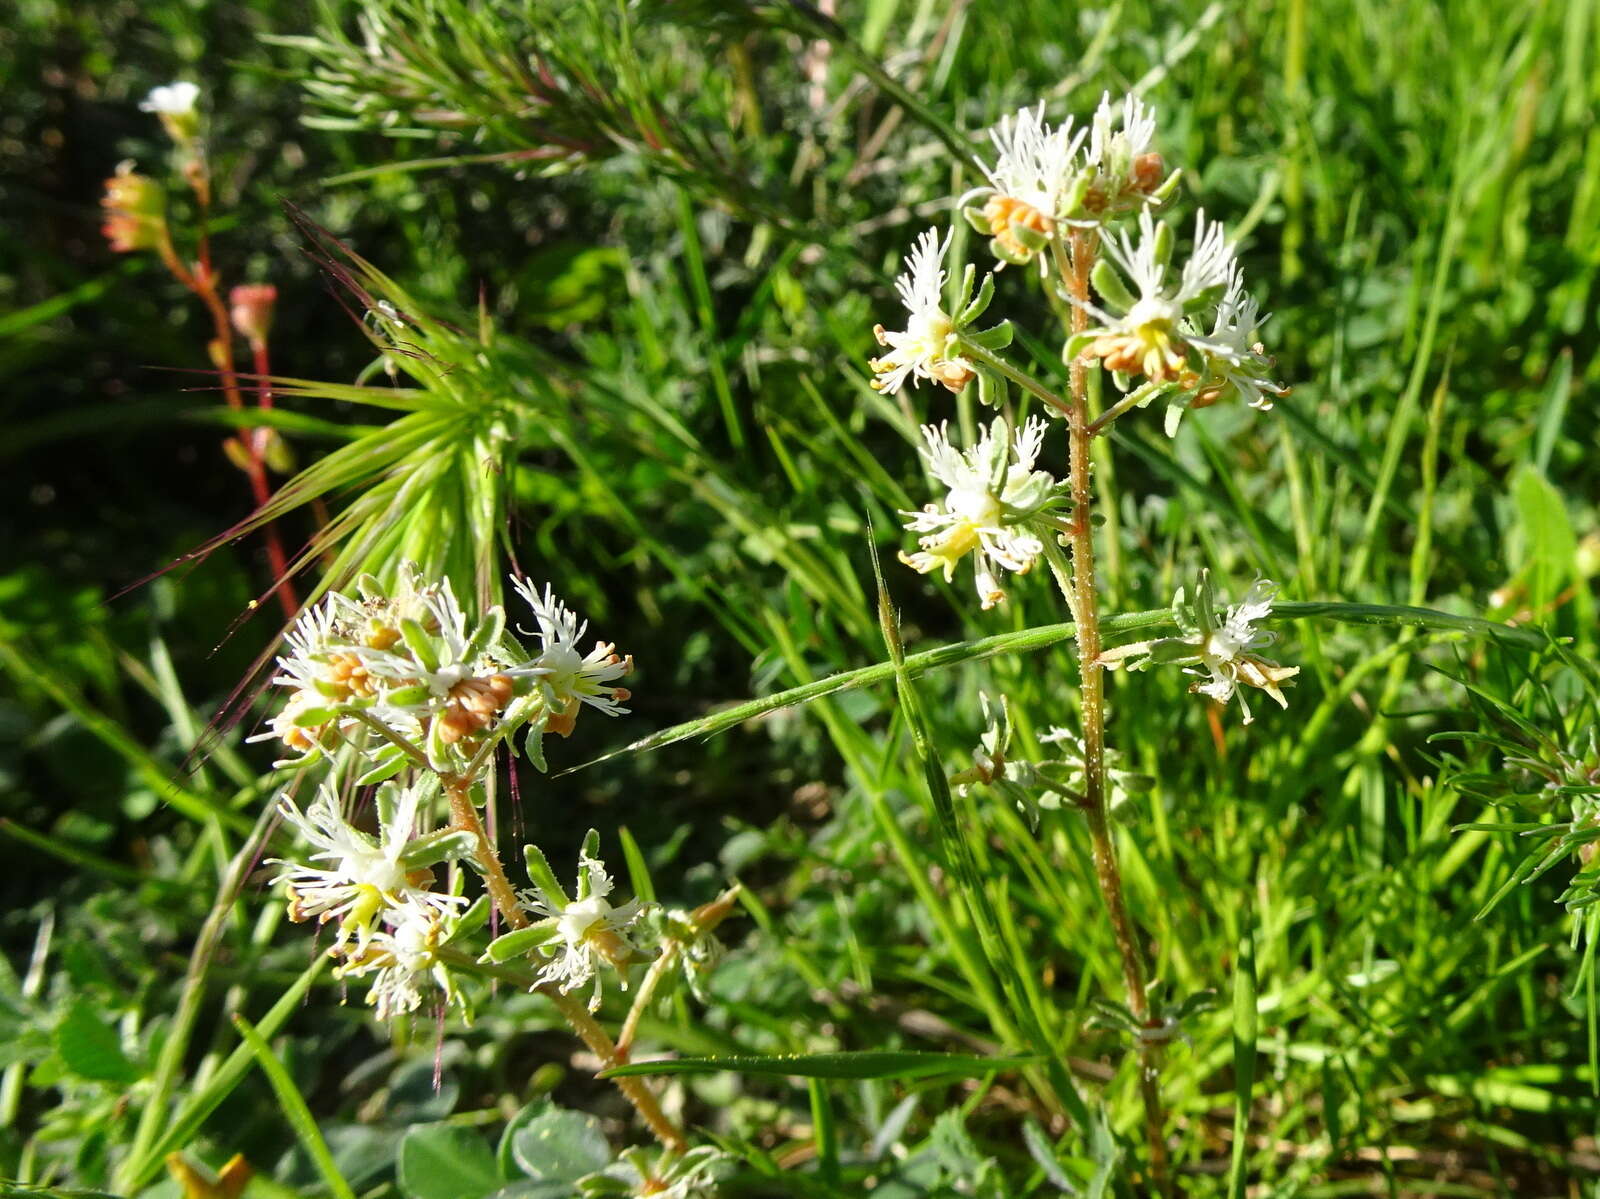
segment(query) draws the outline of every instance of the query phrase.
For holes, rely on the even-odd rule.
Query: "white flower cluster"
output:
[[[542,593],[525,580],[511,580],[533,611],[540,648],[532,653],[506,631],[504,611],[495,607],[471,629],[448,581],[425,584],[407,567],[391,594],[369,577],[360,581],[356,595],[333,592],[301,617],[289,634],[274,683],[290,689],[290,698],[262,738],[275,737],[306,760],[374,730],[387,740],[383,759],[397,769],[411,756],[423,755],[434,770],[445,774],[464,765],[487,736],[530,724],[530,739],[547,732],[568,735],[583,704],[615,716],[630,693],[615,683],[632,665],[607,642],[581,652],[586,626],[546,587]]]
[[[368,999],[382,1020],[417,1010],[430,979],[448,1002],[459,1002],[459,992],[435,952],[452,934],[467,901],[462,896],[435,890],[432,866],[470,856],[474,843],[468,834],[447,828],[424,834],[418,831],[423,805],[437,793],[436,780],[401,787],[390,783],[380,788],[375,806],[376,833],[366,832],[345,816],[338,793],[326,784],[303,813],[288,797],[280,798],[279,813],[313,849],[305,863],[273,858],[289,896],[290,919],[335,924],[336,934],[328,953],[340,961],[339,977],[371,977]]]
[[[1074,132],[1072,118],[1055,128],[1043,119],[1044,103],[1004,118],[990,135],[997,153],[993,165],[984,165],[987,184],[960,198],[963,213],[976,230],[991,237],[990,249],[1004,263],[1026,263],[1046,247],[1060,224],[1092,228],[1118,216],[1165,201],[1179,183],[1177,172],[1169,175],[1160,156],[1150,151],[1155,129],[1154,113],[1133,95],[1115,105],[1104,95],[1088,129]]]
[[[1092,278],[1102,302],[1083,305],[1097,324],[1069,341],[1068,354],[1099,358],[1119,379],[1140,375],[1149,381],[1142,404],[1161,394],[1177,395],[1169,407],[1166,432],[1172,435],[1185,408],[1206,406],[1234,394],[1256,409],[1271,409],[1273,399],[1288,394],[1288,389],[1270,379],[1273,362],[1255,336],[1264,319],[1255,300],[1247,295],[1234,250],[1219,222],[1206,222],[1203,211],[1197,215],[1192,253],[1179,271],[1171,267],[1173,240],[1170,227],[1141,212],[1137,241],[1125,230],[1107,236],[1102,243],[1107,257],[1097,265]]]
[[[1048,425],[1035,417],[1011,435],[1003,418],[996,417],[973,448],[961,452],[949,442],[946,424],[924,427],[922,455],[932,475],[947,489],[942,503],[927,505],[919,512],[905,512],[906,528],[919,534],[919,552],[900,555],[903,562],[923,574],[941,569],[947,583],[964,557],[974,554],[977,592],[985,610],[1006,598],[994,571],[1028,572],[1045,550],[1043,537],[1056,535],[1055,519],[1065,505],[1064,488],[1047,472],[1035,469]]]
[[[353,785],[338,789],[336,768],[304,811],[285,794],[277,810],[309,849],[301,859],[274,859],[287,892],[291,919],[331,925],[338,976],[370,979],[368,998],[382,1020],[416,1011],[428,991],[465,1005],[440,949],[462,933],[468,913],[486,913],[486,903],[470,907],[458,889],[438,886],[433,867],[465,860],[498,883],[509,907],[511,890],[497,861],[484,860],[484,832],[474,812],[494,748],[526,727],[530,755],[543,767],[539,742],[545,733],[569,735],[583,707],[620,715],[630,694],[617,683],[632,665],[607,642],[583,648],[587,625],[552,593],[520,578],[511,582],[532,613],[531,646],[509,632],[499,607],[470,623],[447,581],[426,581],[407,565],[392,589],[364,577],[351,593],[332,592],[301,617],[289,634],[274,682],[291,693],[264,738],[277,738],[295,754],[288,763],[304,770],[321,760],[352,769]],[[578,902],[560,912],[554,929],[569,949],[539,976],[569,989],[593,975],[597,956],[618,965],[626,957],[618,938],[638,905],[609,905],[610,882],[599,863],[586,855]],[[345,805],[367,784],[379,783],[370,822],[351,818]],[[448,822],[433,823],[442,791],[449,792]]]

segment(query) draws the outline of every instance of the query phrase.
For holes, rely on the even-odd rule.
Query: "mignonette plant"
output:
[[[692,911],[663,910],[617,896],[592,830],[581,849],[574,886],[566,890],[537,846],[524,846],[527,886],[514,884],[479,813],[493,798],[497,752],[516,749],[543,770],[543,738],[570,735],[584,709],[619,717],[631,693],[620,684],[632,662],[607,642],[585,645],[587,625],[553,594],[519,577],[510,581],[532,620],[532,628],[511,627],[499,606],[469,621],[447,580],[423,580],[413,565],[401,563],[392,588],[364,576],[351,593],[331,591],[293,626],[274,682],[289,694],[262,738],[282,744],[295,781],[279,800],[279,812],[302,846],[300,856],[275,860],[291,920],[331,926],[336,977],[361,987],[380,1022],[454,1008],[469,1019],[485,980],[518,981],[547,997],[606,1068],[625,1064],[638,1021],[675,975],[694,987],[719,954],[713,931],[732,911],[736,890]],[[714,1152],[703,1148],[687,1159],[684,1135],[642,1080],[622,1077],[617,1084],[666,1151],[659,1168],[644,1157],[629,1158],[643,1193],[687,1194],[715,1177]],[[627,1020],[615,1037],[594,1018],[608,973],[626,990],[630,966],[650,960]],[[467,872],[480,876],[485,893],[474,900],[464,894]],[[316,797],[300,808],[290,793],[314,785]],[[487,922],[504,930],[483,944],[474,941]],[[352,800],[375,786],[370,807]]]
[[[1047,564],[1073,622],[1079,660],[1078,733],[1056,729],[1050,740],[1076,747],[1071,761],[1016,762],[1009,757],[1009,714],[1003,700],[971,768],[948,780],[963,789],[984,785],[1037,820],[1043,808],[1081,811],[1089,830],[1096,876],[1121,958],[1125,1006],[1111,1005],[1137,1052],[1152,1185],[1163,1192],[1170,1186],[1160,1053],[1206,996],[1188,996],[1166,1010],[1156,1005],[1140,936],[1127,907],[1108,815],[1129,781],[1110,764],[1104,676],[1109,670],[1179,664],[1203,679],[1190,689],[1220,704],[1238,694],[1245,724],[1253,719],[1240,689],[1258,688],[1286,707],[1282,688],[1299,672],[1256,655],[1275,635],[1256,626],[1271,615],[1274,584],[1257,579],[1242,602],[1217,615],[1206,570],[1189,600],[1180,589],[1172,610],[1182,636],[1110,646],[1104,644],[1095,569],[1092,443],[1121,418],[1161,398],[1169,437],[1185,411],[1234,398],[1263,411],[1288,390],[1270,378],[1273,362],[1256,338],[1261,318],[1222,226],[1197,213],[1188,252],[1180,255],[1175,227],[1157,213],[1175,196],[1179,178],[1152,149],[1156,115],[1135,96],[1114,104],[1107,95],[1086,130],[1046,122],[1042,105],[1003,119],[992,135],[996,153],[985,186],[957,200],[962,215],[988,242],[995,264],[975,287],[976,266],[946,267],[950,235],[927,230],[907,257],[896,287],[907,310],[903,332],[875,328],[876,340],[892,352],[871,361],[877,389],[891,393],[929,380],[956,394],[976,382],[978,396],[998,413],[970,450],[951,445],[944,422],[924,430],[928,470],[948,491],[941,501],[905,516],[919,548],[900,559],[921,573],[940,570],[949,581],[962,559],[972,556],[981,607],[988,609],[1006,599],[997,578]],[[1006,359],[1012,335],[1008,322],[977,330],[1004,267],[1031,264],[1055,311],[1071,386],[1064,396]],[[1040,467],[1053,424],[1066,426],[1068,449],[1063,481]],[[1105,369],[1119,394],[1101,413],[1091,412],[1089,374]],[[1049,415],[1013,423],[1011,389]],[[946,306],[945,291],[952,274],[960,279],[956,300]]]
[[[560,457],[583,485],[554,518],[599,521],[601,509],[692,601],[718,610],[768,679],[806,673],[829,624],[851,627],[839,657],[873,641],[846,550],[829,557],[820,526],[757,507],[715,445],[649,387],[693,338],[670,323],[635,323],[644,357],[601,337],[573,342],[589,374],[496,328],[486,300],[476,325],[444,321],[302,214],[312,258],[336,283],[377,353],[353,385],[273,377],[268,347],[278,292],[268,283],[225,288],[212,256],[213,171],[198,87],[157,87],[142,106],[167,134],[173,184],[124,162],[104,185],[107,243],[116,253],[149,253],[200,303],[233,432],[223,452],[247,475],[257,511],[225,536],[261,531],[287,624],[251,738],[278,759],[259,780],[246,765],[258,822],[229,867],[210,937],[249,878],[274,894],[263,941],[286,919],[316,963],[269,1013],[276,1029],[319,977],[400,1046],[415,1032],[492,1025],[517,1003],[563,1020],[657,1145],[615,1148],[583,1115],[559,1109],[532,1116],[528,1144],[560,1124],[584,1166],[555,1183],[562,1194],[869,1193],[894,1169],[906,1128],[926,1126],[925,1149],[883,1192],[1000,1197],[1011,1180],[966,1130],[979,1100],[959,1109],[939,1087],[895,1095],[905,1081],[987,1078],[982,1090],[1018,1113],[1029,1155],[1052,1187],[1066,1193],[1173,1194],[1191,1161],[1171,1147],[1195,1090],[1171,1094],[1174,1061],[1214,999],[1212,965],[1191,966],[1181,989],[1152,968],[1157,918],[1126,848],[1161,800],[1157,767],[1140,751],[1134,716],[1167,673],[1191,698],[1153,715],[1207,720],[1220,747],[1225,723],[1245,738],[1300,717],[1290,709],[1301,668],[1274,646],[1286,618],[1329,618],[1500,637],[1490,622],[1413,607],[1278,602],[1278,583],[1185,561],[1170,609],[1103,613],[1096,558],[1120,543],[1096,534],[1109,514],[1113,430],[1150,443],[1204,433],[1215,404],[1266,414],[1288,394],[1260,334],[1265,323],[1225,228],[1180,206],[1182,176],[1161,157],[1157,114],[1137,96],[1106,96],[1084,126],[1025,107],[999,121],[982,156],[911,96],[889,91],[897,110],[936,135],[943,176],[966,174],[970,191],[904,198],[950,214],[916,233],[894,286],[904,312],[874,326],[861,396],[911,436],[924,472],[898,479],[853,444],[902,521],[901,575],[877,573],[884,660],[657,731],[590,764],[710,734],[815,700],[877,827],[839,836],[858,851],[849,870],[805,844],[803,869],[841,881],[809,942],[850,960],[827,978],[786,941],[788,930],[736,884],[699,906],[657,903],[627,832],[589,831],[574,857],[527,844],[506,856],[497,814],[579,727],[629,716],[633,657],[593,634],[557,594],[577,584],[511,575],[508,607],[497,603],[513,504],[532,504],[550,478],[516,478],[519,455]],[[452,63],[417,16],[363,26],[364,39],[295,39],[322,56],[321,102],[410,137],[444,126],[455,136],[508,96],[534,113],[493,113],[476,144],[561,105],[584,116],[560,145],[484,153],[521,170],[570,172],[633,146],[674,184],[718,155],[629,93],[621,105],[579,54],[548,56],[530,78],[522,56],[465,54]],[[1553,732],[1511,705],[1486,713],[1504,769],[1446,780],[1486,804],[1519,803],[1544,823],[1515,883],[1577,860],[1564,901],[1590,933],[1600,927],[1600,766],[1594,713]],[[721,591],[679,561],[618,496],[617,479],[715,509],[722,559],[758,558],[788,591],[784,615]],[[1076,677],[1005,695],[998,670],[982,695],[976,745],[940,756],[917,688],[945,667],[1072,641]],[[111,1166],[136,1191],[158,1174],[168,1151],[186,1147],[243,1068],[173,1102],[199,1009],[199,984],[185,991],[130,1153]],[[752,937],[840,1019],[817,1029],[785,1010],[717,990],[730,970],[717,934],[742,901],[761,927]],[[811,1125],[751,1088],[739,1114],[705,1133],[651,1075],[679,1066],[805,1080]],[[273,424],[275,397],[363,404],[394,422],[338,428],[342,443],[272,492],[294,466]],[[1087,842],[1081,888],[1028,910],[1109,927],[1060,972],[1023,921],[1001,919],[1024,877],[1042,893]],[[987,635],[908,655],[889,590],[949,587],[964,625]],[[857,955],[852,925],[839,912],[877,901],[859,863],[892,858],[903,869],[884,919],[916,957]],[[847,1000],[975,1052],[843,1051]],[[971,1031],[872,994],[874,969],[963,1004],[989,1022]],[[250,1170],[241,1156],[212,1180],[176,1152],[167,1161],[185,1195],[241,1194]],[[842,1147],[828,1086],[861,1083],[871,1136]],[[1088,1025],[1117,1050],[1104,1098],[1084,1091],[1078,1032]],[[899,704],[841,722],[825,697],[893,684]],[[827,50],[852,51],[829,18],[789,9],[825,76]],[[698,231],[701,193],[755,196],[730,165],[714,188],[682,191],[682,240]],[[742,420],[722,356],[707,356],[730,444],[743,451]],[[1021,335],[991,309],[1031,292],[1054,322]],[[1251,1083],[1240,1086],[1230,1194],[1243,1194]],[[277,522],[305,507],[317,530],[297,558],[283,552]],[[673,1048],[698,1062],[642,1061],[670,1004]],[[1234,1045],[1255,1060],[1255,995],[1235,1007]],[[248,1048],[281,1096],[294,1089],[242,1018]],[[448,105],[404,61],[461,73]],[[694,245],[695,315],[715,332],[701,246]],[[787,219],[752,240],[747,267],[768,244],[808,231]],[[921,776],[906,787],[895,738],[907,732]],[[652,304],[647,262],[616,269]],[[860,307],[842,324],[856,351],[868,341]],[[289,579],[323,570],[303,610]],[[729,199],[728,214],[763,216],[765,201]],[[984,874],[1002,851],[1017,850],[1016,872]],[[1029,363],[1059,353],[1065,382]],[[1041,626],[1031,605],[1044,599],[1059,619]],[[937,844],[911,844],[924,815]],[[196,979],[216,944],[197,940]]]

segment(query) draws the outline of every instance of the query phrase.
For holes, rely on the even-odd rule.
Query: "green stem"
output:
[[[171,1026],[157,1060],[149,1094],[125,1162],[138,1162],[171,1120],[168,1101],[177,1082],[205,993],[205,980],[227,923],[248,875],[257,862],[262,845],[277,822],[276,810],[270,805],[263,809],[252,831],[232,858],[211,908],[194,942]]]
[[[415,766],[423,770],[433,772],[426,754],[408,739],[396,732],[361,708],[351,708],[347,711],[360,722],[406,753]]]
[[[1005,361],[988,350],[962,336],[959,341],[962,354],[984,365],[1050,405],[1059,413],[1071,417],[1072,408],[1069,403],[1036,379]]]
[[[1171,385],[1164,382],[1149,382],[1123,396],[1100,416],[1089,422],[1087,432],[1090,437],[1096,436],[1123,414],[1135,408],[1148,404]]]

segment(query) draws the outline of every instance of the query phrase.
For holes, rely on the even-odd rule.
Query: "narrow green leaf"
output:
[[[1229,1178],[1229,1199],[1243,1199],[1246,1194],[1250,1114],[1255,1075],[1258,1027],[1257,988],[1253,929],[1246,926],[1239,940],[1235,969],[1233,1003],[1233,1049],[1235,1108],[1233,1142]]]
[[[774,1055],[723,1055],[669,1059],[632,1063],[603,1071],[599,1076],[605,1078],[726,1071],[742,1074],[831,1079],[860,1079],[972,1077],[1039,1064],[1042,1059],[1036,1055],[994,1057],[917,1051],[864,1051],[856,1052]]]
[[[240,1044],[213,1074],[209,1083],[187,1100],[170,1121],[164,1134],[136,1161],[129,1163],[123,1175],[128,1181],[125,1189],[131,1193],[142,1189],[159,1173],[166,1155],[188,1144],[206,1119],[240,1083],[254,1058],[249,1044]],[[307,991],[328,963],[328,957],[319,954],[301,975],[294,981],[255,1027],[261,1037],[271,1037],[289,1017],[300,1009]]]
[[[299,1141],[336,1199],[354,1199],[354,1194],[338,1169],[314,1118],[287,1071],[276,1057],[265,1039],[242,1014],[234,1013],[233,1023],[269,1081],[285,1116]]]

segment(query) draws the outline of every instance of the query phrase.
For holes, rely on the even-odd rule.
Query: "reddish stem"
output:
[[[183,265],[164,230],[159,252],[171,273],[204,304],[213,321],[215,356],[227,405],[237,414],[245,410],[234,362],[233,329],[225,306],[219,294],[211,261],[208,228],[210,193],[209,180],[203,165],[197,165],[193,171],[185,171],[199,204],[198,263],[193,271]],[[269,520],[262,526],[276,593],[286,618],[292,620],[301,606],[290,576],[289,562],[276,526]],[[269,502],[272,494],[261,455],[261,440],[255,431],[240,427],[239,434],[246,456],[245,470],[257,510]],[[254,344],[259,407],[271,408],[270,391],[264,379],[268,372],[265,342]]]

